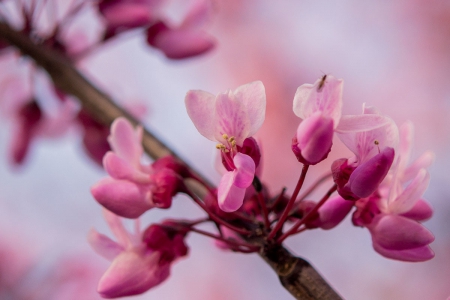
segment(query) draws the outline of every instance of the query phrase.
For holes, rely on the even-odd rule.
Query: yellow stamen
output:
[[[225,140],[229,140],[227,139],[229,138],[227,134],[223,134],[222,136]]]

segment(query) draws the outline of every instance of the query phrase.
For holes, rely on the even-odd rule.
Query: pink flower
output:
[[[175,59],[181,59],[190,57],[205,53],[213,48],[215,44],[215,40],[202,29],[208,21],[212,13],[212,4],[210,0],[195,0],[181,24],[177,26],[168,26],[166,22],[158,21],[147,30],[147,40],[148,44],[161,50],[168,58]]]
[[[126,231],[119,217],[104,209],[104,214],[109,226],[117,240],[116,242],[92,229],[89,235],[88,239],[91,245],[98,254],[112,261],[111,265],[102,277],[98,285],[98,291],[102,297],[109,298],[113,298],[140,294],[161,283],[170,276],[170,265],[178,258],[187,255],[188,249],[184,243],[185,232],[178,232],[160,225],[151,225],[143,234],[139,228],[139,221],[136,219],[135,233],[133,234]]]
[[[177,193],[180,178],[174,171],[163,164],[145,165],[141,164],[140,160],[143,153],[143,149],[141,144],[142,136],[142,127],[138,127],[134,130],[132,124],[124,118],[117,118],[111,126],[111,134],[108,139],[110,145],[113,151],[107,152],[103,159],[103,165],[110,177],[103,179],[91,188],[91,192],[96,200],[107,209],[121,216],[129,218],[137,218],[146,211],[154,207],[163,208],[167,208],[171,206],[172,197]]]
[[[334,180],[338,186],[338,192],[343,198],[353,200],[370,196],[378,187],[388,172],[394,160],[395,154],[395,149],[398,143],[398,129],[394,122],[388,117],[382,116],[373,108],[363,107],[363,115],[370,115],[378,118],[373,129],[367,131],[338,133],[339,139],[356,155],[350,159],[341,159],[334,162],[332,166],[333,176]]]
[[[342,133],[367,131],[382,125],[384,121],[377,115],[341,116],[343,80],[337,79],[331,75],[325,75],[313,84],[303,84],[298,88],[294,97],[293,106],[293,111],[302,121],[298,127],[296,135],[293,140],[292,149],[298,160],[303,163],[313,165],[318,163],[326,158],[331,149],[334,130]]]
[[[433,161],[433,153],[427,152],[410,166],[406,167],[411,152],[412,130],[412,123],[405,123],[401,129],[400,151],[395,166],[391,172],[381,184],[377,193],[366,199],[357,200],[356,204],[358,208],[353,217],[353,222],[357,225],[367,227],[371,232],[374,249],[383,256],[394,259],[409,261],[423,261],[433,258],[434,254],[429,245],[434,239],[434,235],[419,223],[431,217],[432,209],[422,196],[429,184],[429,175],[426,169]]]
[[[217,147],[221,152],[225,167],[228,171],[222,178],[218,190],[218,199],[220,208],[227,212],[235,211],[241,207],[245,195],[245,191],[252,183],[255,173],[256,165],[252,157],[259,157],[255,155],[250,156],[242,152],[245,140],[255,134],[262,124],[265,117],[265,106],[266,100],[264,86],[259,80],[242,86],[233,91],[229,90],[216,96],[203,91],[188,91],[185,100],[188,114],[199,132],[208,139],[219,142]],[[246,153],[254,152],[246,150]]]
[[[155,19],[155,12],[160,9],[161,4],[165,1],[157,0],[103,0],[98,3],[99,10],[100,12],[106,20],[107,24],[107,30],[106,37],[112,36],[122,31],[151,24]]]

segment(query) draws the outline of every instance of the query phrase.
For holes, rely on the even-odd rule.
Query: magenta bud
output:
[[[299,162],[306,164],[313,165],[318,163],[326,158],[331,149],[334,130],[333,127],[333,119],[324,117],[320,113],[316,113],[302,121],[298,127],[295,139],[297,144],[295,145],[297,149],[295,149],[293,144],[293,150]]]
[[[172,202],[172,198],[180,189],[180,183],[181,179],[173,170],[166,168],[157,170],[152,174],[150,175],[150,179],[152,182],[151,193],[152,191],[152,200],[156,207],[163,208],[169,208]]]
[[[389,170],[393,162],[395,156],[395,152],[393,148],[387,147],[380,153],[364,163],[360,165],[354,170],[350,176],[348,184],[351,190],[357,197],[364,198],[370,196],[374,192],[385,177]]]
[[[147,247],[155,251],[160,251],[158,252],[164,253],[164,258],[167,262],[175,259],[179,257],[187,255],[188,249],[184,242],[185,237],[187,232],[184,226],[178,226],[176,222],[170,221],[164,221],[163,224],[152,224],[145,230],[143,234],[142,241],[147,244]]]

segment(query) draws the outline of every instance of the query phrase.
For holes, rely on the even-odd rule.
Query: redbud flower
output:
[[[298,127],[296,135],[293,140],[292,149],[298,160],[303,163],[313,165],[325,159],[331,149],[334,130],[341,133],[366,131],[381,126],[384,120],[377,115],[341,116],[343,81],[342,79],[337,79],[331,75],[325,75],[313,84],[303,84],[298,88],[294,97],[293,106],[293,111],[302,121]]]
[[[214,39],[208,34],[203,29],[210,18],[212,13],[212,5],[211,0],[196,0],[190,8],[181,24],[177,26],[171,26],[160,20],[148,28],[147,33],[147,41],[149,45],[159,49],[170,59],[182,59],[202,54],[210,50],[214,47],[215,43]]]
[[[188,92],[185,99],[186,106],[188,114],[199,132],[208,139],[219,142],[217,149],[221,150],[225,168],[229,171],[222,178],[218,188],[218,199],[220,208],[227,212],[235,211],[241,207],[244,199],[245,191],[252,183],[255,173],[256,165],[252,157],[241,152],[245,140],[255,134],[262,124],[265,117],[265,91],[262,82],[258,81],[241,86],[233,91],[229,90],[216,96],[200,90]]]
[[[334,162],[332,166],[333,177],[338,187],[338,191],[341,196],[346,199],[355,199],[367,197],[376,190],[388,172],[394,160],[395,154],[395,149],[398,143],[398,129],[394,122],[389,118],[381,115],[373,108],[363,107],[363,115],[371,115],[379,118],[374,120],[373,129],[365,131],[355,132],[338,133],[339,139],[356,155],[350,159],[341,159]]]
[[[98,285],[98,291],[102,297],[109,298],[113,298],[140,294],[159,284],[169,277],[171,264],[178,258],[187,255],[188,249],[184,243],[184,239],[186,232],[181,232],[166,228],[160,225],[151,225],[143,234],[139,228],[139,221],[136,220],[135,234],[127,232],[118,216],[104,209],[104,215],[109,226],[117,240],[116,242],[92,229],[89,235],[88,239],[91,245],[98,254],[112,261],[111,265],[102,277]]]
[[[121,216],[129,218],[137,218],[146,211],[154,207],[163,208],[167,208],[171,206],[172,198],[178,190],[180,177],[174,171],[163,164],[157,164],[153,166],[141,164],[140,160],[143,153],[143,149],[141,144],[142,136],[142,127],[138,126],[135,130],[129,121],[124,118],[117,118],[111,126],[111,133],[108,139],[110,145],[113,151],[109,151],[103,158],[103,166],[110,176],[102,180],[91,188],[91,192],[96,200],[107,209]]]
[[[383,256],[394,259],[409,261],[423,261],[433,258],[434,254],[429,245],[434,239],[433,234],[419,223],[431,217],[432,210],[428,203],[421,198],[429,183],[429,175],[426,169],[432,162],[434,154],[427,152],[409,167],[406,167],[411,152],[412,130],[412,123],[407,123],[401,127],[400,151],[397,161],[393,169],[380,186],[377,193],[366,199],[357,200],[356,204],[358,208],[353,217],[353,222],[357,225],[367,227],[371,232],[374,249]]]

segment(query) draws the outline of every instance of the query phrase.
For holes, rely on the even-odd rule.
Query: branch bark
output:
[[[140,123],[127,112],[115,103],[109,96],[98,89],[91,83],[75,68],[70,60],[60,53],[43,45],[36,44],[26,36],[10,27],[7,23],[0,22],[0,38],[12,45],[32,59],[48,73],[57,87],[66,93],[75,96],[81,103],[84,109],[98,121],[108,126],[118,117],[123,116],[136,126]],[[261,249],[260,255],[275,271],[279,277],[281,284],[297,299],[314,299],[337,300],[342,298],[333,290],[321,276],[306,260],[294,256],[281,245],[271,246],[267,245]],[[204,178],[187,164],[172,150],[153,134],[145,128],[143,138],[143,146],[147,154],[155,160],[167,155],[172,155],[191,169],[191,171],[201,178]],[[202,186],[188,182],[187,184],[191,190],[202,198],[206,195],[207,190]]]

